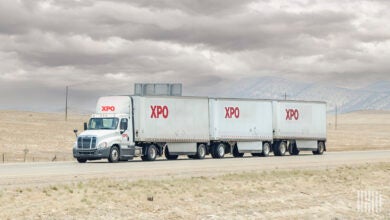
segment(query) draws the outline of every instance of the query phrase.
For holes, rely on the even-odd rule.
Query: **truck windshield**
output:
[[[104,129],[113,130],[117,128],[119,119],[117,118],[91,118],[89,122],[88,130],[93,130]]]

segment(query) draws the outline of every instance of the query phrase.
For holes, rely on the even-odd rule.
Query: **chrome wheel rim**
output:
[[[113,149],[111,155],[112,153],[112,160],[116,161],[117,160],[119,155],[118,152],[116,148]]]
[[[282,155],[283,154],[286,152],[286,148],[284,143],[282,143],[281,145],[280,143],[279,150]]]
[[[224,154],[224,147],[220,145],[218,148],[218,154],[219,156],[223,156]]]
[[[264,154],[268,154],[270,150],[269,145],[270,144],[264,144],[263,148],[263,152]]]
[[[150,150],[150,156],[151,158],[155,158],[156,154],[156,151],[154,147],[151,147]]]
[[[204,157],[205,153],[205,150],[202,144],[199,148],[199,155],[200,157]]]

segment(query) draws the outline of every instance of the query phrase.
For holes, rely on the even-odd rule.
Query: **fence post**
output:
[[[3,163],[5,163],[5,153],[3,153],[2,156]]]

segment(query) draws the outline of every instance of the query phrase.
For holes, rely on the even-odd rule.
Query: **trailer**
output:
[[[151,147],[155,147],[159,156],[164,153],[167,159],[177,159],[178,155],[189,155],[203,160],[207,152],[206,146],[209,144],[209,126],[208,103],[208,98],[194,97],[164,97],[154,96],[148,97],[134,96],[133,101],[134,109],[135,145],[142,148],[144,152],[148,152]],[[146,160],[154,160],[152,157]]]
[[[326,149],[326,102],[294,101],[285,101],[279,100],[272,103],[273,109],[273,150],[275,155],[280,156],[284,156],[288,152],[292,155],[298,155],[300,151],[311,151],[315,154],[322,154]]]
[[[209,98],[210,128],[210,151],[213,158],[222,158],[226,152],[233,154],[234,157],[243,157],[244,153],[250,153],[254,156],[268,156],[271,150],[272,136],[272,102],[268,100],[231,99],[221,98]]]

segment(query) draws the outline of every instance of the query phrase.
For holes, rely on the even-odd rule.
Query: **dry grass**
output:
[[[389,180],[390,163],[383,163],[352,167],[343,167],[327,170],[291,170],[263,172],[249,172],[238,174],[229,174],[216,177],[174,178],[162,180],[117,181],[103,178],[84,182],[77,182],[65,185],[55,185],[47,187],[14,188],[0,189],[0,219],[96,219],[221,219],[257,219],[261,218],[294,219],[334,219],[381,218],[390,217],[390,191]],[[380,210],[376,213],[362,212],[357,211],[357,194],[359,190],[377,191],[382,197],[383,202]]]
[[[54,113],[18,112],[20,111],[0,111],[0,154],[5,153],[6,161],[24,161],[24,149],[28,149],[27,160],[30,161],[51,161],[55,155],[58,160],[71,160],[72,156],[71,152],[75,138],[73,131],[74,127],[82,131],[83,122],[88,120],[89,116],[85,116],[72,114],[68,116],[68,121],[65,121],[64,114]]]
[[[384,149],[390,149],[390,111],[362,111],[339,115],[337,129],[335,129],[335,120],[334,116],[328,116],[328,140],[327,145],[329,150],[335,151],[346,150],[361,150]]]
[[[55,155],[57,160],[73,160],[71,151],[75,140],[73,129],[82,130],[83,122],[88,120],[88,115],[82,115],[70,114],[68,121],[64,121],[64,114],[54,113],[20,112],[18,111],[0,111],[0,163],[2,160],[2,154],[5,153],[6,162],[24,160],[24,149],[28,149],[27,161],[51,161]],[[328,151],[353,150],[390,149],[390,111],[364,111],[340,115],[338,118],[338,127],[335,131],[334,124],[334,116],[328,116]]]

